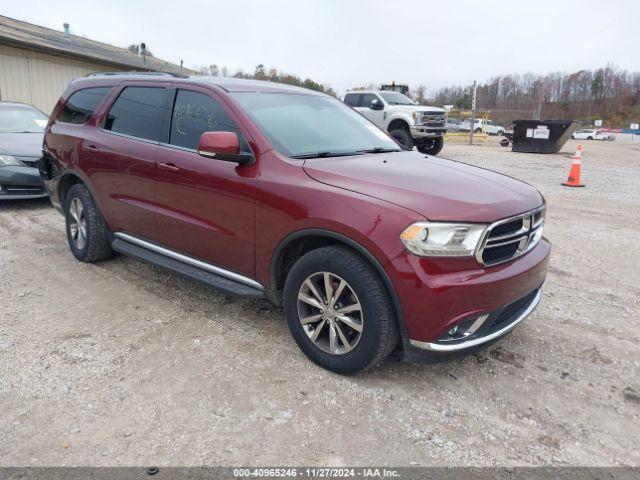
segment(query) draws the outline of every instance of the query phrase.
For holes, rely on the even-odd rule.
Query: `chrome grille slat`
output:
[[[479,263],[486,266],[494,266],[514,259],[532,249],[540,241],[540,235],[535,235],[543,227],[545,205],[529,212],[495,222],[488,227],[476,253],[476,258]],[[500,234],[492,235],[494,229]],[[509,232],[509,227],[515,229]]]

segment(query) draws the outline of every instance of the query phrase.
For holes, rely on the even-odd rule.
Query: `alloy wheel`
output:
[[[343,355],[354,349],[361,339],[364,321],[361,303],[351,286],[342,278],[330,272],[318,272],[309,276],[302,284],[299,290],[297,303],[298,317],[306,334],[313,344],[325,352],[334,355]]]
[[[79,198],[75,197],[71,201],[69,208],[69,226],[72,239],[78,250],[82,250],[86,244],[87,234],[86,218],[85,217],[83,204]]]

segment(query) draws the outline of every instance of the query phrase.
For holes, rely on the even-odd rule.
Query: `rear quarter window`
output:
[[[64,107],[59,115],[57,120],[64,123],[81,124],[85,123],[91,116],[112,88],[110,87],[96,87],[79,90],[72,94],[65,103]]]

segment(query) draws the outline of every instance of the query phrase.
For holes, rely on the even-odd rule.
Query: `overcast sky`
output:
[[[227,66],[231,72],[241,68],[251,72],[259,63],[328,84],[340,92],[357,85],[395,81],[416,86],[423,83],[430,92],[441,86],[487,80],[497,74],[558,71],[569,72],[603,66],[610,62],[623,69],[640,70],[638,25],[640,18],[640,0],[603,1],[545,0],[516,1],[338,0],[189,0],[166,2],[160,0],[38,1],[23,2],[0,0],[0,14],[61,30],[64,21],[71,23],[72,33],[124,47],[132,43],[145,42],[156,56],[175,63],[184,60],[186,66],[218,64]]]

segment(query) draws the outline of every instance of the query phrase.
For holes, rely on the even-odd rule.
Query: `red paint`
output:
[[[427,158],[418,151],[307,160],[294,160],[278,153],[226,90],[256,90],[256,84],[203,78],[182,79],[168,78],[128,80],[100,77],[73,81],[53,111],[44,144],[63,172],[74,172],[86,182],[95,197],[111,231],[126,231],[255,279],[268,289],[275,289],[271,266],[276,250],[286,237],[304,229],[320,229],[345,236],[360,245],[381,265],[399,300],[403,321],[410,338],[422,341],[434,340],[460,317],[502,306],[535,289],[544,280],[550,247],[545,240],[525,255],[502,265],[484,269],[473,258],[443,259],[422,258],[407,253],[398,236],[411,223],[427,219],[487,223],[536,208],[544,202],[538,192],[529,185],[494,172],[439,158]],[[256,161],[242,165],[199,156],[197,152],[123,137],[100,130],[107,111],[124,83],[190,89],[205,93],[220,102],[250,145]],[[64,102],[76,89],[108,85],[115,87],[86,125],[64,124],[54,121]],[[239,153],[238,138],[235,133],[220,132],[203,135],[198,149],[209,152]],[[59,177],[45,182],[55,205],[59,206]],[[275,84],[264,83],[260,91],[288,91]],[[98,150],[90,153],[80,147],[90,144]]]
[[[238,154],[240,150],[239,142],[237,134],[232,132],[204,132],[200,138],[198,149],[199,153],[215,153]]]

